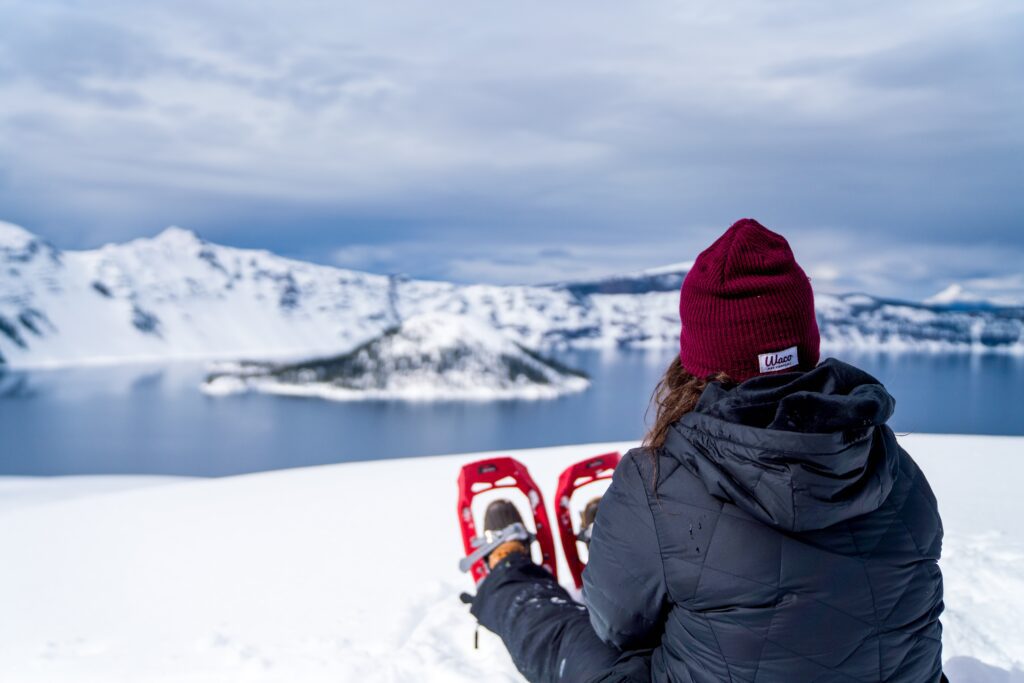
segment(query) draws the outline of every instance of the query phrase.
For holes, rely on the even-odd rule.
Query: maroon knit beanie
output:
[[[700,254],[683,282],[680,298],[680,359],[684,368],[693,375],[704,377],[723,371],[734,381],[741,382],[756,375],[787,370],[805,370],[813,368],[819,360],[819,337],[812,290],[808,277],[797,263],[785,238],[767,229],[752,219],[740,219],[708,248]]]

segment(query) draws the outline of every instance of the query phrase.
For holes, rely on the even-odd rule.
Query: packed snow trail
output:
[[[479,650],[473,650],[474,622],[457,596],[471,584],[455,567],[462,552],[456,520],[455,481],[460,465],[484,455],[474,454],[325,466],[219,479],[112,478],[0,479],[0,546],[5,550],[0,569],[0,602],[9,618],[0,620],[0,680],[18,683],[103,682],[166,682],[521,681],[499,641],[482,630]],[[1019,524],[1024,508],[1018,485],[1024,478],[1024,438],[912,435],[900,439],[928,474],[939,500],[948,536],[942,564],[946,579],[945,657],[972,657],[1005,672],[1024,664],[1024,531]],[[559,470],[582,457],[635,445],[611,443],[504,452],[525,462],[544,491],[549,507]],[[980,664],[959,658],[952,667]]]

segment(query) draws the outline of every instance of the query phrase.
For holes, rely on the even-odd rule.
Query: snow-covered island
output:
[[[387,399],[414,400],[439,400],[546,399],[586,389],[590,382],[584,373],[567,367],[523,346],[489,325],[470,316],[439,313],[416,315],[345,354],[293,363],[250,362],[225,365],[208,376],[202,387],[204,392],[215,395],[252,391],[295,396],[311,396],[334,400]]]
[[[484,630],[474,650],[474,621],[458,597],[472,582],[455,568],[462,551],[455,512],[456,478],[460,465],[483,456],[470,454],[304,468],[217,479],[128,477],[0,478],[0,600],[7,618],[0,619],[0,680],[21,683],[280,683],[521,681],[499,641]],[[899,438],[928,475],[938,498],[947,534],[941,563],[945,579],[944,660],[954,683],[1020,683],[1024,676],[1024,499],[1018,493],[1024,474],[1024,437],[912,435]],[[633,443],[607,443],[507,452],[527,464],[551,506],[557,475],[567,464],[595,453],[628,449]]]
[[[685,263],[590,281],[528,286],[449,283],[359,272],[285,258],[266,251],[234,248],[206,242],[190,231],[172,227],[156,236],[84,251],[62,250],[20,227],[0,222],[0,366],[20,368],[134,361],[272,359],[302,359],[346,354],[418,314],[441,313],[480,319],[520,345],[546,353],[563,348],[671,347],[678,343],[678,289],[691,264]],[[1024,354],[1024,299],[1017,298],[1016,279],[996,282],[965,283],[971,289],[945,293],[929,303],[900,302],[859,294],[818,294],[815,300],[825,350],[938,351]],[[981,292],[992,301],[977,299]]]

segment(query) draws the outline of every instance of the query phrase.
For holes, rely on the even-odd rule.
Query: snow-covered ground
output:
[[[13,683],[118,682],[331,681],[521,681],[497,639],[481,631],[480,648],[473,650],[474,622],[456,596],[471,584],[455,567],[462,550],[456,526],[455,481],[460,465],[481,456],[476,454],[327,466],[218,479],[126,478],[0,479],[0,606],[0,681]],[[942,564],[946,580],[945,652],[952,681],[1018,681],[1024,664],[1024,498],[1024,437],[910,435],[899,439],[926,471],[940,502],[947,534]],[[529,466],[550,503],[558,471],[577,458],[634,445],[616,442],[511,452]]]

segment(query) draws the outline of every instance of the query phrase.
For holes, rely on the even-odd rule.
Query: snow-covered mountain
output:
[[[17,226],[0,222],[0,361],[14,367],[169,359],[305,358],[346,353],[420,313],[444,313],[482,320],[524,347],[545,351],[563,347],[674,346],[678,338],[677,290],[689,263],[593,281],[531,286],[466,285],[363,273],[284,258],[266,251],[240,249],[208,243],[189,231],[171,227],[155,237],[84,251],[63,251]],[[819,315],[825,346],[882,349],[927,349],[1024,352],[1024,309],[982,305],[911,304],[858,295],[817,295]]]
[[[1024,272],[1001,277],[975,278],[953,283],[934,295],[926,299],[925,303],[952,308],[961,307],[1024,307]]]
[[[815,295],[816,308],[824,346],[832,348],[892,351],[952,351],[1024,353],[1024,307],[999,307],[986,303],[970,306],[953,307],[913,303],[881,299],[861,294]]]
[[[430,313],[413,316],[353,350],[341,355],[292,363],[248,362],[216,371],[207,378],[203,390],[215,395],[253,390],[276,394],[310,396],[336,400],[377,399],[432,400],[544,399],[584,390],[590,383],[585,376],[520,345],[486,323],[471,316]]]
[[[6,224],[0,232],[0,352],[11,365],[22,365],[194,357],[331,352],[360,343],[397,321],[389,301],[390,278],[287,260],[266,252],[233,249],[207,244],[188,231],[171,227],[155,237],[89,251],[61,252],[37,237]]]

